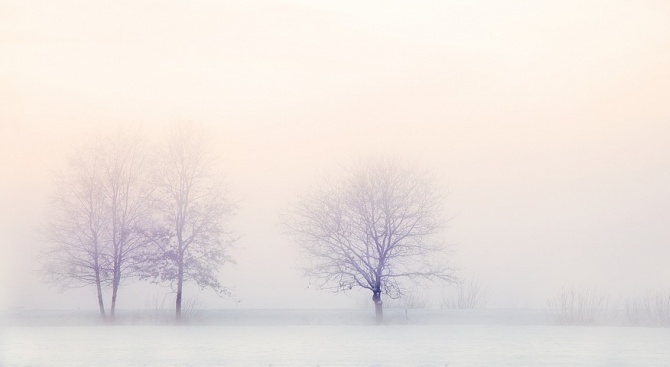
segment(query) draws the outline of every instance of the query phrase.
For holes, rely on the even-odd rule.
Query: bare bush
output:
[[[467,282],[459,283],[456,287],[455,292],[447,293],[443,294],[442,300],[440,306],[441,308],[452,309],[475,309],[484,307],[488,301],[488,290],[482,286],[478,279],[474,279]]]
[[[193,293],[185,296],[183,300],[182,309],[182,317],[188,320],[192,320],[198,317],[200,313],[202,305],[202,302],[196,293]]]
[[[166,321],[169,317],[169,309],[168,294],[161,296],[155,295],[145,300],[145,311],[150,320],[157,322],[162,322]]]
[[[625,298],[624,305],[625,318],[628,325],[645,326],[657,326],[670,327],[670,293],[656,292],[634,297]]]
[[[430,301],[429,297],[425,294],[418,292],[410,292],[397,299],[390,299],[385,302],[387,308],[392,309],[425,309],[430,308]]]
[[[174,303],[174,298],[177,293],[171,292],[161,296],[155,295],[146,299],[143,314],[149,321],[161,323],[168,322],[171,318],[171,304]],[[189,293],[183,293],[182,306],[182,317],[181,321],[190,320],[198,317],[202,304],[201,300],[196,293]]]
[[[572,286],[562,288],[560,292],[554,297],[549,299],[547,303],[549,313],[553,318],[555,323],[562,325],[592,325],[605,323],[611,319],[613,315],[613,307],[611,307],[609,296],[594,289],[586,287],[578,287]]]

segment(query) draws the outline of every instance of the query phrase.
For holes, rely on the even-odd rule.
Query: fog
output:
[[[279,214],[321,176],[335,173],[354,160],[374,156],[396,156],[433,167],[449,190],[447,242],[456,250],[449,256],[465,278],[478,277],[490,292],[489,308],[540,308],[560,287],[575,284],[597,288],[616,296],[670,289],[670,225],[670,103],[670,7],[665,1],[400,1],[333,1],[282,0],[234,2],[144,1],[2,1],[0,10],[0,308],[95,309],[95,290],[86,288],[60,292],[40,279],[35,257],[42,245],[36,232],[45,221],[55,172],[66,165],[69,157],[90,135],[118,128],[139,129],[150,138],[164,133],[172,124],[189,121],[203,125],[212,139],[239,211],[231,225],[242,236],[232,254],[238,264],[222,268],[221,281],[233,289],[234,298],[221,298],[192,286],[186,293],[198,294],[202,308],[354,308],[363,291],[336,295],[316,289],[300,272],[298,247],[281,232]],[[121,288],[119,308],[142,309],[170,291],[138,282]]]

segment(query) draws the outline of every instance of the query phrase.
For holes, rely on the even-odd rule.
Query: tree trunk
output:
[[[116,254],[115,255],[113,274],[112,287],[112,296],[110,312],[110,317],[113,321],[115,317],[116,304],[118,292],[120,286],[121,276],[121,266],[122,266],[120,253],[123,251],[123,247],[121,247],[117,250],[115,250]]]
[[[378,290],[373,292],[373,296],[372,299],[375,305],[375,319],[377,324],[381,324],[383,320],[383,303],[381,299],[381,291]]]
[[[103,297],[101,283],[99,273],[99,272],[96,268],[96,283],[98,300],[100,315],[102,319],[106,319],[106,316]]]
[[[115,316],[115,312],[117,295],[120,282],[119,276],[115,275],[114,278],[113,282],[112,297],[110,311],[110,320],[114,320]]]
[[[179,266],[177,283],[176,306],[176,314],[175,314],[177,322],[180,322],[182,317],[182,299],[183,277],[183,261],[179,261]]]

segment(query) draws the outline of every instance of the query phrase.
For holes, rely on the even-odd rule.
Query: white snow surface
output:
[[[62,325],[40,326],[5,324],[0,330],[0,366],[97,366],[203,366],[447,366],[451,367],[474,366],[670,366],[670,329],[665,328],[560,326],[529,324],[500,324],[494,325],[446,323],[393,324],[389,325],[316,323],[300,325],[290,323],[265,325],[241,323],[233,325],[110,325],[74,326]]]

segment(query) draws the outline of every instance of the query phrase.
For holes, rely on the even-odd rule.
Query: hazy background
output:
[[[543,307],[546,298],[565,284],[586,284],[618,295],[670,287],[670,4],[666,1],[446,1],[373,0],[341,1],[17,1],[0,0],[0,308],[96,308],[93,288],[62,293],[39,282],[34,259],[40,245],[35,231],[44,221],[54,170],[67,164],[67,158],[87,135],[119,126],[140,127],[149,136],[158,135],[176,121],[195,121],[210,129],[240,211],[233,225],[244,236],[233,254],[239,264],[222,271],[223,282],[235,289],[235,301],[202,294],[204,307],[281,308],[353,307],[359,294],[335,296],[312,289],[297,269],[298,252],[278,227],[278,213],[318,177],[362,156],[389,154],[428,163],[440,173],[450,190],[448,242],[457,248],[454,260],[466,276],[477,275],[491,293],[491,307]],[[121,289],[119,308],[140,308],[170,290],[138,285]]]

